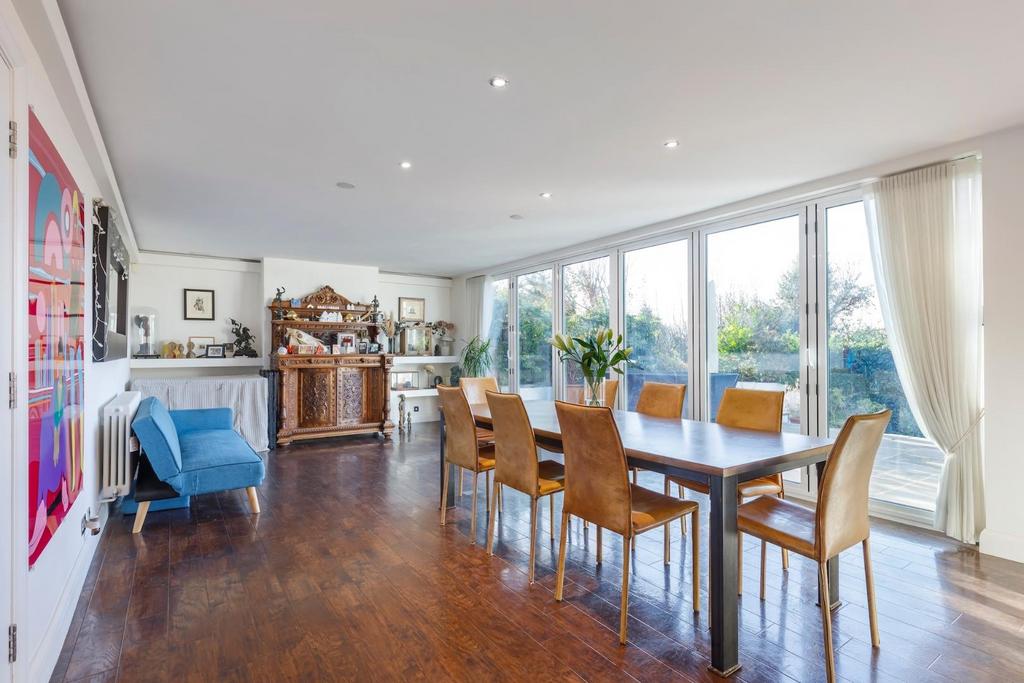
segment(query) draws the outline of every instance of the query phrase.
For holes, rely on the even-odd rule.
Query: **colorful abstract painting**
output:
[[[34,113],[30,111],[29,132],[28,310],[29,536],[29,564],[33,566],[56,532],[80,492],[83,480],[85,305],[86,256],[83,196],[64,162]]]

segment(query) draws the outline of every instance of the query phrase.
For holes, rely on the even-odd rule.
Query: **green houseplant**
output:
[[[588,405],[603,405],[604,392],[603,387],[606,377],[610,371],[623,375],[625,366],[634,362],[631,358],[632,348],[623,346],[623,338],[621,334],[615,337],[611,329],[600,329],[584,337],[556,335],[551,343],[559,353],[560,360],[572,362],[579,366],[585,382],[585,400]]]
[[[491,339],[482,339],[478,334],[468,342],[463,350],[460,358],[461,374],[467,377],[480,377],[485,376],[492,366],[491,349]]]

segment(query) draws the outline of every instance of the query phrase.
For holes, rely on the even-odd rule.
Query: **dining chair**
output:
[[[717,414],[716,422],[724,426],[770,432],[780,432],[782,428],[784,392],[744,389],[731,387],[724,390]],[[738,503],[742,503],[744,499],[767,495],[784,498],[782,474],[776,474],[741,482],[737,486]],[[684,488],[708,495],[711,491],[707,484],[675,476],[666,476],[665,493],[669,495],[671,482],[677,484],[681,498]],[[742,594],[743,575],[742,570],[742,534],[738,534],[738,593]],[[783,569],[788,570],[789,563],[788,550],[781,548]],[[762,542],[762,556],[766,553]],[[685,535],[685,525],[681,531]]]
[[[469,404],[486,404],[486,391],[498,392],[499,388],[495,377],[460,377],[459,382],[459,387],[464,393]],[[478,438],[482,444],[494,443],[494,436],[493,431],[477,426],[476,430]],[[463,495],[463,474],[460,470],[458,485],[458,495]]]
[[[441,526],[446,525],[446,514],[450,465],[455,466],[460,474],[464,469],[473,473],[471,527],[470,534],[472,543],[476,543],[477,496],[479,473],[486,473],[485,491],[486,507],[490,509],[489,498],[490,473],[495,467],[495,444],[482,444],[478,438],[474,420],[469,403],[461,388],[437,385],[438,396],[445,422],[445,461],[441,507]]]
[[[641,389],[635,409],[636,412],[650,416],[662,418],[681,419],[687,386],[683,384],[674,384],[655,382],[645,382]],[[637,485],[639,468],[632,468],[632,483]]]
[[[550,537],[554,541],[554,495],[564,490],[565,471],[562,464],[552,460],[538,460],[538,451],[535,436],[523,402],[519,395],[487,392],[486,397],[489,406],[495,438],[495,451],[496,459],[492,498],[492,507],[500,498],[503,485],[530,496],[530,522],[529,583],[534,583],[537,518],[538,499],[547,496],[550,506]],[[491,509],[488,522],[487,541],[487,553],[493,555],[493,542],[496,519],[495,509]]]
[[[869,545],[870,525],[868,514],[869,485],[876,454],[891,416],[890,409],[871,414],[850,416],[844,425],[826,461],[818,486],[817,508],[811,509],[777,497],[763,496],[738,507],[737,529],[814,560],[818,565],[818,579],[823,626],[827,676],[830,682],[836,680],[831,628],[831,602],[826,562],[860,542],[862,548],[871,638],[873,648],[880,646]],[[762,552],[760,587],[761,600],[765,598],[765,564]]]
[[[562,601],[565,570],[568,517],[574,515],[592,523],[598,528],[597,541],[599,552],[601,545],[601,530],[606,528],[623,536],[623,573],[620,612],[619,641],[625,645],[627,641],[628,595],[630,559],[626,550],[636,535],[661,526],[664,530],[664,564],[670,564],[670,544],[669,523],[690,514],[692,526],[692,596],[694,612],[699,611],[699,522],[698,507],[694,501],[682,500],[631,484],[629,480],[626,456],[612,410],[606,407],[586,407],[558,401],[555,405],[561,432],[565,459],[565,481],[555,593],[556,600]]]

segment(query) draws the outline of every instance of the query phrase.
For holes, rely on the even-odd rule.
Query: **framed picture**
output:
[[[340,345],[342,353],[354,353],[356,350],[356,338],[355,334],[345,333],[338,334],[338,344]]]
[[[225,348],[223,344],[210,344],[206,346],[206,353],[205,357],[210,358],[225,358]]]
[[[372,354],[376,354],[381,353],[381,348],[379,343],[375,342],[370,342],[368,348],[368,353]]]
[[[419,388],[419,372],[393,372],[391,375],[391,386],[392,390],[410,390]]]
[[[192,289],[184,289],[183,299],[184,305],[184,320],[204,320],[211,321],[215,319],[215,295],[214,290]]]
[[[193,345],[193,351],[198,358],[206,355],[206,351],[209,346],[215,344],[215,338],[211,336],[190,336],[187,341]]]
[[[425,322],[425,299],[419,298],[399,297],[399,322]]]

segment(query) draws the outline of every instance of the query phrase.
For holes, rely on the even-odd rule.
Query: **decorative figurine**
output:
[[[234,343],[235,355],[242,357],[254,358],[258,357],[257,353],[254,347],[255,337],[249,328],[244,326],[237,320],[231,318],[229,320],[232,325],[232,333],[236,338]]]
[[[284,287],[277,287],[276,290],[276,294],[273,300],[273,304],[283,304],[283,295],[286,291]]]
[[[398,420],[399,430],[401,431],[404,424],[406,413],[406,397],[404,393],[399,395],[398,410]]]
[[[195,343],[191,341],[187,342],[187,352],[185,357],[188,359],[192,359],[196,358],[195,347]]]

